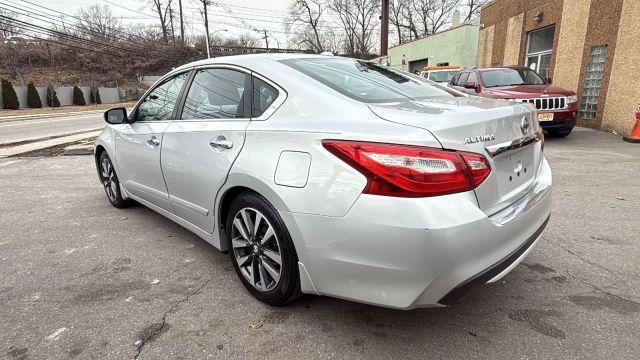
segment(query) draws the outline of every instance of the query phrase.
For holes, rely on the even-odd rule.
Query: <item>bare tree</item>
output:
[[[404,21],[402,14],[404,8],[408,5],[406,5],[409,0],[391,0],[389,6],[389,22],[395,27],[395,31],[398,37],[398,44],[403,44],[403,36],[406,29]]]
[[[260,47],[262,44],[261,39],[258,38],[250,33],[247,32],[242,34],[235,38],[225,38],[222,44],[223,46],[236,47]]]
[[[410,41],[424,34],[424,30],[420,30],[419,22],[420,24],[419,18],[415,9],[416,7],[416,0],[393,0],[390,5],[390,21],[396,28],[399,35],[399,43],[404,42],[404,38]]]
[[[450,22],[453,13],[459,6],[459,0],[429,0],[430,5],[427,11],[426,16],[428,20],[428,30],[425,23],[425,35],[436,33],[439,30],[446,24]]]
[[[467,14],[465,18],[464,17],[464,21],[467,21],[477,17],[480,15],[480,11],[482,7],[490,2],[492,0],[467,0],[465,5],[464,6],[467,12]]]
[[[169,40],[169,36],[170,26],[172,21],[171,16],[171,8],[172,0],[143,0],[150,6],[152,11],[158,16],[160,23],[160,27],[162,31],[162,35],[164,43],[168,44]]]
[[[320,20],[326,7],[326,0],[294,0],[289,8],[290,18],[287,24],[288,31],[294,29],[297,45],[307,48],[317,53],[323,52],[325,47],[321,38],[321,29],[318,28],[323,25]],[[323,26],[324,30],[329,27]]]
[[[339,16],[341,26],[343,34],[342,49],[344,53],[349,56],[355,56],[356,50],[356,39],[355,34],[357,25],[353,15],[351,13],[351,0],[332,0],[329,4],[330,9]]]
[[[354,10],[356,17],[357,28],[356,37],[358,41],[358,50],[361,57],[368,57],[372,52],[374,45],[373,33],[376,25],[380,9],[380,0],[353,0]]]
[[[337,54],[341,52],[343,39],[342,32],[335,27],[330,26],[325,29],[324,36],[325,43],[324,47],[325,51],[329,51],[333,53],[333,54]]]
[[[110,9],[106,4],[104,5],[95,4],[85,8],[81,8],[78,13],[78,19],[74,26],[76,30],[76,34],[81,37],[102,42],[114,42],[119,36],[122,28],[122,24],[118,18],[114,17]]]
[[[390,21],[395,27],[398,34],[398,39],[399,43],[403,43],[403,36],[407,36],[409,40],[433,34],[440,30],[450,22],[453,14],[460,6],[460,0],[395,0],[391,2],[390,11]],[[484,1],[482,0],[468,0],[471,1]]]
[[[19,28],[15,26],[15,24],[12,19],[20,20],[20,16],[14,12],[8,10],[0,9],[0,38],[4,39],[17,34],[19,32]]]
[[[336,13],[339,17],[341,26],[344,33],[343,48],[347,55],[359,57],[368,57],[372,52],[374,43],[373,36],[380,7],[380,0],[333,0],[329,5],[332,11]]]
[[[142,23],[136,23],[130,24],[125,26],[123,33],[127,33],[127,40],[131,42],[143,43],[148,44],[159,44],[162,40],[162,31],[160,27],[156,25],[150,25]]]

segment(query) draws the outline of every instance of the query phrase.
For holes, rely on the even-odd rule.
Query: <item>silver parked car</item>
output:
[[[472,97],[430,83],[419,77],[359,60],[331,56],[288,54],[265,54],[217,58],[191,63],[172,70],[148,91],[129,114],[122,108],[106,111],[105,120],[109,123],[96,142],[95,156],[99,175],[110,202],[119,208],[134,200],[179,223],[222,251],[227,251],[242,283],[256,298],[273,305],[285,304],[303,293],[325,295],[400,309],[450,305],[472,288],[504,277],[533,249],[551,213],[551,170],[543,154],[543,139],[534,108],[527,104]]]

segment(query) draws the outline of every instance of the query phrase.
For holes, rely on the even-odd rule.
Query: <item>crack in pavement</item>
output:
[[[189,300],[193,296],[200,292],[204,287],[208,283],[214,278],[212,277],[203,282],[197,289],[178,301],[167,311],[163,314],[161,323],[157,328],[153,330],[150,334],[140,341],[140,343],[137,347],[137,352],[134,357],[134,360],[137,360],[141,354],[144,347],[147,344],[160,334],[166,325],[166,320],[168,315],[175,311],[181,304]]]
[[[564,246],[550,240],[542,236],[542,239],[551,244],[559,248],[576,257],[582,261],[590,265],[601,269],[607,272],[612,275],[634,276],[634,274],[621,273],[608,268],[603,266],[599,264],[586,259],[574,252],[570,250]]]
[[[610,292],[595,285],[585,280],[579,278],[574,275],[567,269],[566,271],[569,276],[577,281],[605,294],[609,295],[620,300],[629,302],[640,306],[640,302],[630,299],[624,297]]]

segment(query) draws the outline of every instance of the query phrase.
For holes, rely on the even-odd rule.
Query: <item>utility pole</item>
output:
[[[180,32],[181,42],[183,46],[184,44],[184,26],[183,15],[182,0],[180,0],[178,1],[179,7],[180,25]]]
[[[253,28],[252,30],[259,33],[263,33],[265,35],[262,37],[265,41],[266,49],[269,49],[268,39],[267,30],[265,29],[261,29]]]
[[[388,46],[389,21],[389,0],[382,0],[381,23],[381,43],[380,52],[381,56],[387,56]]]
[[[264,31],[264,38],[266,46],[266,49],[269,49],[268,38],[267,31],[266,29],[262,30]]]
[[[210,58],[210,44],[209,31],[208,22],[207,5],[209,5],[209,0],[202,0],[202,1],[204,8],[205,35],[205,39],[207,50],[207,58]]]

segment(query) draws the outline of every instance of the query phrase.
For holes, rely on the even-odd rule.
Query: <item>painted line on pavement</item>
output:
[[[79,116],[87,114],[89,115],[94,114],[100,114],[107,110],[91,110],[89,111],[68,112],[54,113],[46,113],[25,115],[5,116],[0,116],[0,123],[22,121],[27,121],[31,119],[44,118],[53,118],[69,116]]]
[[[16,160],[9,161],[2,163],[0,163],[0,167],[1,167],[13,164],[14,163],[20,162],[21,160],[22,159],[18,159]]]
[[[0,128],[5,127],[13,127],[17,126],[30,125],[48,123],[64,122],[69,121],[73,121],[82,120],[77,117],[64,118],[60,119],[61,118],[53,118],[45,120],[22,121],[18,121],[5,123],[0,123]]]

